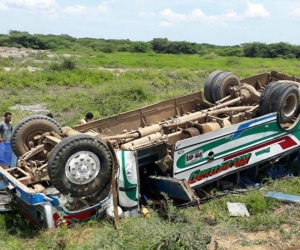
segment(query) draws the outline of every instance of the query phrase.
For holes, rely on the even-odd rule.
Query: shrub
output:
[[[68,70],[72,70],[76,69],[76,64],[74,59],[70,58],[64,58],[62,62],[58,63],[54,63],[50,65],[50,69],[53,71],[59,71]]]

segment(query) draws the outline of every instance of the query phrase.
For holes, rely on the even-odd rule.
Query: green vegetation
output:
[[[0,34],[0,46],[23,48],[30,48],[40,50],[50,50],[59,51],[63,50],[82,51],[91,53],[96,52],[112,53],[115,52],[148,53],[173,54],[185,54],[190,55],[195,54],[203,56],[212,54],[213,53],[220,56],[254,57],[271,58],[283,58],[288,59],[300,57],[300,46],[279,42],[281,43],[268,44],[256,42],[239,45],[229,46],[220,46],[209,44],[200,44],[183,41],[170,41],[165,38],[155,38],[148,42],[124,40],[84,38],[75,38],[66,34],[58,35],[29,34],[28,32],[23,32],[14,30],[10,30],[8,35]]]
[[[42,104],[54,114],[56,120],[63,126],[73,126],[90,110],[98,118],[123,112],[162,100],[203,89],[203,82],[212,71],[219,69],[232,72],[241,78],[256,74],[274,70],[298,76],[299,60],[278,58],[268,59],[233,56],[221,56],[212,52],[206,55],[177,55],[171,54],[114,52],[110,53],[64,50],[58,52],[40,51],[27,51],[28,55],[17,57],[13,56],[0,58],[0,113],[12,111],[14,124],[33,111],[11,108],[15,105],[25,105]],[[264,194],[269,191],[275,191],[300,195],[300,179],[275,181],[261,190],[254,190],[245,194],[230,194],[220,199],[215,198],[201,206],[200,212],[196,207],[177,209],[166,197],[165,212],[153,211],[150,205],[151,218],[122,219],[120,231],[115,230],[111,221],[103,218],[99,221],[91,221],[71,229],[61,228],[45,231],[36,229],[18,214],[0,214],[0,249],[139,249],[207,249],[208,244],[215,238],[215,249],[231,249],[227,242],[233,242],[240,247],[249,246],[254,249],[258,246],[274,246],[274,249],[285,249],[287,245],[299,244],[300,235],[299,230],[300,208],[296,206],[287,206],[273,200],[264,198]],[[250,213],[250,218],[230,217],[226,205],[228,201],[245,203]],[[246,237],[259,232],[259,237]],[[277,237],[271,237],[267,232],[275,233]],[[31,67],[36,70],[31,72]]]
[[[243,194],[230,194],[220,199],[214,198],[209,202],[202,204],[200,210],[195,207],[177,209],[167,197],[164,203],[166,209],[162,212],[152,210],[152,206],[148,207],[151,217],[147,218],[142,217],[138,218],[122,219],[120,230],[115,230],[111,220],[101,217],[99,221],[90,221],[86,223],[77,225],[71,229],[63,227],[51,230],[37,230],[19,215],[11,214],[0,214],[0,232],[1,236],[0,249],[74,249],[192,249],[207,249],[213,238],[216,249],[228,249],[226,242],[234,241],[236,246],[251,246],[254,250],[256,246],[266,246],[271,245],[276,249],[284,249],[288,245],[299,244],[300,235],[299,231],[300,207],[296,206],[285,205],[272,199],[263,198],[265,193],[271,191],[279,191],[292,194],[300,195],[299,187],[300,178],[289,180],[274,181],[260,190],[253,190]],[[243,202],[247,207],[251,217],[230,217],[228,211],[226,202]],[[252,235],[259,231],[257,238],[246,237]]]
[[[90,54],[70,52],[53,53],[48,51],[39,52],[28,50],[28,54],[21,57],[12,56],[0,58],[0,85],[1,97],[0,113],[10,110],[14,114],[13,119],[14,123],[32,112],[24,110],[12,110],[11,107],[15,105],[25,105],[42,104],[49,110],[55,114],[55,119],[64,126],[72,126],[89,111],[94,112],[96,119],[126,111],[176,96],[202,90],[204,81],[211,72],[218,69],[233,72],[241,78],[247,77],[251,75],[274,70],[298,76],[300,61],[296,59],[285,60],[281,58],[272,59],[211,56],[203,57],[196,55],[181,55],[146,53],[130,53],[126,52],[106,54],[102,52]],[[27,70],[34,68],[34,73]]]

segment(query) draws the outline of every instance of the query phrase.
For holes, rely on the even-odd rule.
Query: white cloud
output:
[[[238,13],[231,9],[229,10],[227,10],[226,13],[221,16],[224,20],[233,21],[240,20],[241,18],[238,14]]]
[[[169,22],[175,23],[173,22],[176,22],[185,21],[187,18],[187,16],[183,14],[179,14],[174,12],[170,9],[166,9],[162,11],[161,10],[160,14],[163,18]]]
[[[69,6],[62,10],[64,13],[73,14],[81,14],[85,12],[86,11],[86,7],[83,5],[76,5],[72,6]]]
[[[0,10],[8,10],[8,7],[0,2]]]
[[[192,11],[190,18],[193,19],[198,19],[205,18],[205,15],[201,9],[196,9]]]
[[[173,26],[173,23],[164,21],[165,22],[160,22],[159,25],[159,27],[169,27]]]
[[[290,16],[300,17],[300,8],[297,8],[295,9],[289,13],[289,17]]]
[[[251,18],[265,18],[270,17],[270,15],[269,11],[267,11],[263,5],[259,3],[255,4],[256,3],[252,3],[249,1],[247,1],[247,8],[245,12],[245,16]]]
[[[43,11],[41,12],[52,10],[58,7],[58,5],[56,1],[54,0],[0,0],[0,4],[3,5],[8,8],[15,8],[32,11]]]
[[[189,14],[181,14],[173,12],[171,9],[166,9],[160,12],[160,16],[167,22],[172,23],[185,22],[190,21],[188,22],[195,21],[200,21],[208,25],[213,26],[226,26],[228,21],[235,21],[241,19],[241,18],[235,11],[231,10],[227,10],[224,14],[218,15],[207,15],[200,9],[195,9]]]
[[[55,1],[57,0],[0,0],[0,9],[7,10],[11,10],[16,9],[21,10],[34,14],[40,13],[49,18],[57,17],[58,16],[58,12],[59,4]]]
[[[109,3],[110,2],[103,2],[102,4],[98,5],[97,9],[98,9],[99,12],[104,12],[102,13],[107,12],[109,11],[109,5],[108,7]]]

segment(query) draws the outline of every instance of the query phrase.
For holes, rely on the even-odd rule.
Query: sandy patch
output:
[[[15,105],[11,107],[10,108],[10,109],[15,110],[23,110],[30,111],[34,113],[42,113],[49,112],[49,111],[44,104],[25,105],[22,105],[18,104],[16,105]]]

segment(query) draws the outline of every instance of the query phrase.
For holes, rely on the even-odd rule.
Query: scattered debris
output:
[[[10,195],[9,195],[4,191],[0,191],[0,212],[7,212],[12,210],[10,208],[9,205],[11,201]]]
[[[209,247],[209,250],[214,250],[215,248],[215,244],[216,246],[215,241],[215,236],[213,235],[212,234],[211,239]]]
[[[227,202],[227,206],[230,214],[230,216],[236,217],[237,216],[241,216],[250,217],[250,215],[245,205],[246,204],[240,203],[233,203]]]
[[[277,200],[285,203],[300,204],[300,196],[293,195],[281,193],[279,192],[270,192],[266,194],[265,197],[273,198]]]
[[[164,207],[164,205],[162,201],[160,200],[153,200],[155,199],[151,200],[152,204],[152,209],[158,211],[163,211]]]
[[[150,218],[151,215],[150,214],[149,210],[144,206],[142,206],[141,211],[141,212],[145,218]]]

